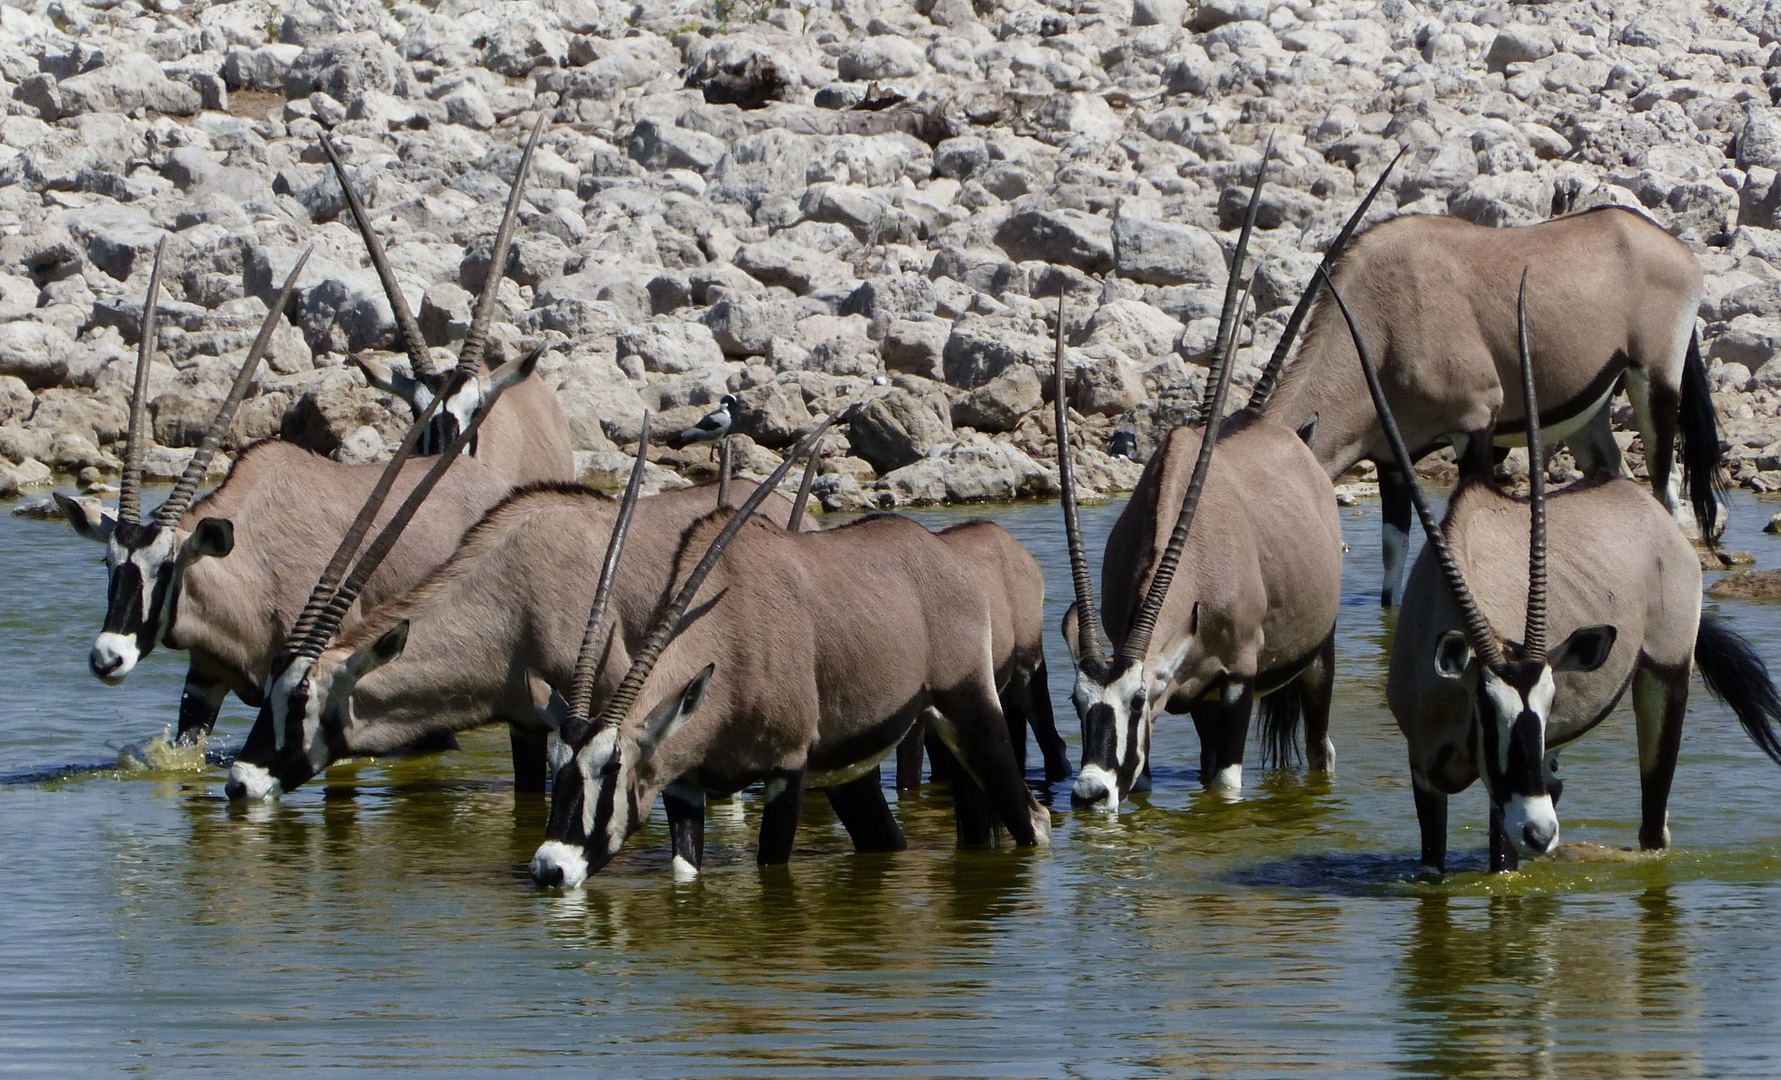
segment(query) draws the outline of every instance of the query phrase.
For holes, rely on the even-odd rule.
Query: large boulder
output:
[[[58,385],[68,374],[67,356],[75,347],[75,342],[62,330],[46,323],[27,320],[0,323],[0,376],[13,376],[32,389]]]
[[[1113,268],[1114,260],[1111,226],[1105,218],[1076,209],[1035,209],[1022,210],[1007,218],[995,231],[995,242],[1016,262],[1034,260],[1071,266],[1089,273],[1102,273]]]
[[[1048,496],[1057,492],[1056,472],[1039,464],[1017,448],[978,432],[931,455],[885,475],[880,483],[893,493],[898,503],[916,504],[1002,500],[1028,496]]]
[[[642,326],[624,331],[618,335],[616,356],[620,365],[635,375],[643,373],[682,373],[723,365],[724,357],[709,328],[702,324],[658,315]]]
[[[958,427],[968,427],[987,432],[1006,432],[1015,429],[1025,417],[1043,405],[1042,390],[1037,372],[1029,365],[1013,365],[986,384],[956,399],[952,404],[951,414],[953,424]]]
[[[948,442],[952,436],[951,430],[928,403],[897,387],[884,396],[869,400],[854,409],[849,419],[849,437],[852,454],[867,461],[881,475],[921,460],[931,447]]]
[[[175,115],[189,115],[199,111],[203,104],[202,94],[188,85],[169,79],[157,61],[146,53],[128,51],[100,68],[61,81],[58,87],[61,110],[64,114],[89,113],[121,113],[144,109]]]
[[[771,449],[779,449],[790,445],[812,428],[812,416],[797,386],[781,382],[773,382],[744,391],[736,395],[737,403],[733,410],[733,431],[751,438],[761,446]]]
[[[1031,365],[1049,374],[1054,344],[1049,339],[1013,331],[1004,320],[968,316],[955,323],[945,345],[942,359],[945,382],[968,391],[984,385],[1011,366],[1017,364]]]
[[[1191,225],[1121,217],[1113,225],[1111,233],[1115,264],[1119,275],[1142,283],[1161,286],[1192,285],[1223,285],[1228,275],[1225,256],[1216,239],[1205,230]]]
[[[376,33],[367,31],[338,37],[303,50],[287,71],[284,87],[287,97],[295,99],[320,91],[339,101],[350,101],[366,90],[392,93],[402,66],[399,57]]]
[[[724,355],[734,357],[768,356],[775,339],[791,333],[792,316],[785,306],[771,299],[743,296],[724,298],[711,306],[701,318]]]

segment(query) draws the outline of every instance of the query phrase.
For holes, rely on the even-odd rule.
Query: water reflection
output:
[[[1494,896],[1481,900],[1431,893],[1416,900],[1414,923],[1399,966],[1398,991],[1406,1018],[1415,1022],[1402,1038],[1399,1070],[1410,1075],[1570,1077],[1673,1077],[1705,1074],[1701,1055],[1663,1038],[1663,1031],[1698,1007],[1686,947],[1680,947],[1681,911],[1662,884],[1643,892],[1634,902],[1562,896]]]

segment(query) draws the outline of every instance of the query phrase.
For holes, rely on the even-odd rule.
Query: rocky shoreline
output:
[[[568,412],[584,477],[611,483],[635,448],[644,408],[663,438],[735,393],[744,472],[765,473],[798,434],[847,401],[865,401],[849,431],[832,435],[816,496],[834,510],[1054,494],[1051,335],[1060,290],[1072,298],[1063,333],[1080,376],[1080,484],[1102,493],[1129,490],[1140,466],[1107,452],[1116,430],[1130,433],[1139,460],[1199,394],[1248,179],[1270,134],[1277,150],[1253,248],[1262,267],[1235,384],[1251,386],[1324,247],[1388,161],[1408,150],[1368,220],[1417,211],[1507,226],[1611,202],[1639,208],[1695,250],[1708,274],[1698,323],[1737,484],[1781,491],[1781,64],[1781,3],[1421,3],[1410,0],[1071,0],[829,0],[520,0],[383,4],[362,0],[29,0],[0,7],[0,496],[67,481],[101,492],[118,468],[141,309],[156,242],[170,234],[173,257],[151,390],[150,477],[177,475],[213,413],[283,277],[305,245],[316,246],[230,447],[277,435],[346,461],[387,456],[408,418],[405,406],[369,387],[347,354],[393,349],[397,327],[316,138],[331,131],[367,201],[430,346],[449,352],[464,334],[523,133],[541,108],[553,113],[528,186],[491,354],[500,360],[548,343],[541,369]],[[710,475],[710,450],[650,447],[656,488]]]

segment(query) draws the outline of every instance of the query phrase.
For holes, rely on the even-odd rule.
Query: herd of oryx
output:
[[[906,841],[881,787],[880,764],[899,749],[899,784],[918,778],[923,742],[951,778],[960,843],[989,842],[997,825],[1021,845],[1048,843],[1052,818],[1027,787],[1024,756],[1030,727],[1053,781],[1072,773],[1052,716],[1042,643],[1044,582],[1034,558],[1001,527],[983,521],[938,532],[891,513],[821,529],[804,514],[819,438],[845,411],[816,425],[762,484],[730,480],[639,498],[649,419],[622,499],[576,485],[565,416],[532,374],[539,354],[489,371],[484,348],[542,116],[521,158],[469,333],[454,367],[437,371],[339,155],[322,138],[396,317],[412,374],[361,360],[373,382],[407,399],[416,418],[388,466],[341,464],[274,440],[244,448],[221,486],[195,499],[304,265],[295,266],[209,431],[168,500],[146,518],[141,509],[146,384],[154,349],[161,252],[146,301],[118,513],[60,499],[77,532],[107,544],[109,608],[89,661],[96,677],[118,682],[158,640],[191,656],[177,727],[181,741],[207,736],[229,690],[260,711],[226,783],[231,799],[263,799],[294,789],[340,759],[401,751],[499,720],[510,727],[516,788],[551,792],[549,826],[530,868],[538,883],[574,885],[609,861],[663,799],[677,874],[699,869],[706,798],[764,784],[758,862],[787,860],[806,789],[822,788],[859,850],[900,850]],[[1075,598],[1064,619],[1083,745],[1071,793],[1076,805],[1112,811],[1148,782],[1149,739],[1158,710],[1192,715],[1205,785],[1238,787],[1256,702],[1264,751],[1284,763],[1303,739],[1308,767],[1328,771],[1342,542],[1331,479],[1363,458],[1378,463],[1386,532],[1385,604],[1402,604],[1388,673],[1388,701],[1407,740],[1425,866],[1445,868],[1447,798],[1482,777],[1490,798],[1493,870],[1557,843],[1555,753],[1602,720],[1631,687],[1642,784],[1641,846],[1660,849],[1693,665],[1767,755],[1781,763],[1781,700],[1751,645],[1701,612],[1701,563],[1678,523],[1717,535],[1718,430],[1693,330],[1702,277],[1692,253],[1640,215],[1613,207],[1523,228],[1493,230],[1435,217],[1398,217],[1355,237],[1377,184],[1330,248],[1245,408],[1225,414],[1264,155],[1235,252],[1204,398],[1194,421],[1163,438],[1105,546],[1099,602],[1076,511],[1061,297],[1054,401],[1062,506]],[[1606,402],[1623,385],[1636,412],[1654,494],[1627,478]],[[1437,522],[1416,480],[1415,459],[1447,442],[1457,448],[1460,482]],[[1494,480],[1496,447],[1527,442],[1530,496],[1505,493]],[[1547,494],[1542,442],[1563,438],[1587,478]],[[1403,583],[1412,510],[1429,540]],[[805,455],[809,456],[795,502],[778,489]]]

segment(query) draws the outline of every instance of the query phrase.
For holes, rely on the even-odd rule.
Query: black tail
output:
[[[1694,657],[1707,688],[1734,711],[1749,737],[1777,764],[1781,764],[1781,733],[1775,725],[1781,718],[1781,700],[1763,660],[1748,641],[1711,616],[1703,615],[1699,626]]]
[[[1696,521],[1704,539],[1712,540],[1720,531],[1719,510],[1725,492],[1719,423],[1699,348],[1698,335],[1691,335],[1682,374],[1679,415],[1683,479]]]
[[[1299,760],[1299,731],[1303,715],[1303,699],[1300,681],[1295,678],[1259,701],[1261,724],[1259,736],[1261,765],[1264,769],[1293,767]]]

